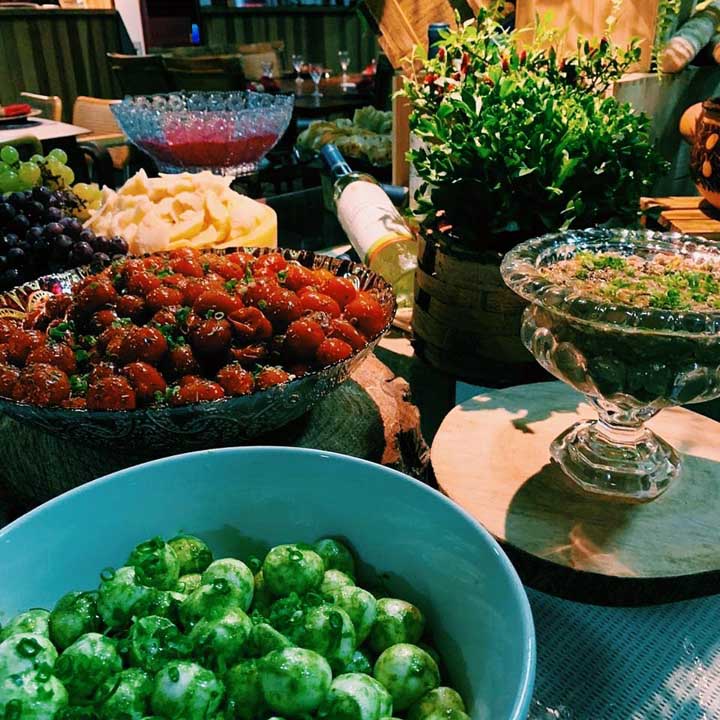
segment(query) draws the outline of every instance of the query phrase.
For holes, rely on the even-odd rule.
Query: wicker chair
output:
[[[95,165],[95,174],[105,176],[97,180],[111,186],[115,186],[114,177],[107,177],[108,173],[114,175],[113,170],[118,171],[123,178],[127,178],[131,157],[131,148],[126,137],[120,128],[111,110],[111,106],[121,101],[84,96],[77,96],[73,108],[73,124],[90,129],[89,133],[78,136],[78,143],[86,149],[93,148],[92,158]]]
[[[41,117],[55,121],[61,121],[62,117],[62,99],[56,95],[51,96],[28,92],[21,92],[20,95],[23,101],[32,107],[41,111]]]

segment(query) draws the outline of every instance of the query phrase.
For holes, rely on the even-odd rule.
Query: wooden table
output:
[[[671,197],[641,198],[641,208],[646,215],[646,226],[650,229],[656,229],[700,236],[710,240],[720,240],[720,210],[716,209],[700,196],[669,196]]]

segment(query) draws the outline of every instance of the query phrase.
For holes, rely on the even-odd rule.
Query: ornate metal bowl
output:
[[[178,407],[141,408],[130,411],[94,411],[35,406],[0,398],[0,412],[16,420],[79,443],[109,446],[114,448],[129,447],[178,451],[248,442],[252,439],[283,427],[304,414],[316,403],[343,382],[373,349],[390,327],[396,310],[396,303],[390,284],[362,265],[305,251],[280,250],[286,259],[295,260],[310,268],[325,268],[337,275],[353,278],[360,290],[374,289],[389,318],[385,328],[364,347],[345,360],[276,386],[247,395]],[[0,294],[0,316],[24,317],[33,306],[50,292],[69,291],[74,282],[92,273],[87,266],[55,275],[49,275]],[[257,256],[276,251],[264,248],[251,250]],[[220,253],[233,252],[233,247],[215,251]]]

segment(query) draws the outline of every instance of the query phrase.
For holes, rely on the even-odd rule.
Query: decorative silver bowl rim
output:
[[[7,398],[0,398],[0,411],[8,407],[30,408],[38,412],[59,416],[79,418],[84,416],[98,421],[117,419],[130,416],[137,417],[168,416],[183,417],[212,408],[240,406],[251,398],[263,395],[270,396],[279,392],[291,393],[295,387],[307,383],[311,378],[331,375],[336,368],[352,364],[358,357],[367,355],[391,328],[397,311],[397,301],[391,285],[379,275],[360,263],[327,256],[308,250],[295,250],[280,248],[232,247],[208,249],[217,254],[227,254],[239,251],[253,254],[257,257],[274,252],[280,253],[285,259],[297,261],[304,265],[309,260],[315,268],[324,266],[338,276],[341,269],[345,269],[345,276],[363,277],[366,284],[374,284],[377,288],[381,305],[389,311],[387,322],[379,332],[367,341],[366,345],[347,358],[299,376],[293,376],[285,382],[241,396],[228,396],[214,400],[175,406],[168,405],[140,407],[130,410],[90,410],[83,408],[44,407]],[[1,293],[0,297],[8,297],[19,293],[27,297],[56,285],[66,278],[78,279],[95,273],[87,265],[38,278]],[[133,257],[167,256],[170,252],[157,252]],[[319,264],[314,263],[316,258],[320,258]]]
[[[697,236],[641,230],[610,228],[591,228],[547,234],[519,244],[505,255],[501,264],[501,274],[508,287],[524,299],[575,322],[591,325],[597,329],[631,334],[660,335],[690,338],[708,338],[714,336],[720,341],[720,312],[699,312],[653,308],[639,308],[620,304],[596,302],[573,292],[571,288],[554,284],[538,270],[556,261],[572,258],[579,251],[609,252],[614,251],[624,254],[648,255],[660,252],[686,256],[701,255],[712,257],[720,264],[720,245]]]

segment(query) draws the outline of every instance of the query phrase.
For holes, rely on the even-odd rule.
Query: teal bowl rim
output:
[[[460,506],[439,492],[413,478],[393,469],[362,459],[347,455],[308,448],[296,448],[284,446],[252,446],[223,448],[197,451],[169,456],[126,468],[101,477],[66,492],[36,507],[0,530],[0,543],[12,531],[20,527],[49,507],[65,503],[74,495],[89,491],[96,487],[113,482],[142,468],[185,462],[187,456],[255,453],[263,455],[313,455],[338,459],[344,462],[369,467],[375,472],[380,471],[393,477],[400,482],[405,482],[415,486],[422,492],[433,496],[440,502],[450,507],[472,525],[489,544],[509,576],[513,595],[520,603],[522,632],[526,645],[524,650],[521,683],[512,712],[506,720],[525,720],[529,712],[534,686],[536,667],[536,641],[533,617],[527,595],[515,568],[496,540],[479,522]]]

